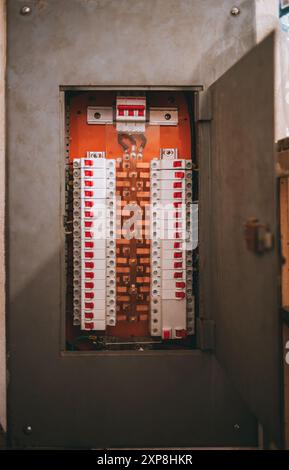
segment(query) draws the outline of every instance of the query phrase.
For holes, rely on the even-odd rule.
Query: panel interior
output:
[[[197,198],[197,169],[194,121],[194,93],[186,91],[88,91],[74,90],[65,92],[66,165],[65,200],[66,210],[65,223],[66,245],[66,348],[73,351],[88,350],[150,348],[159,349],[192,348],[195,344],[195,318],[197,310]]]

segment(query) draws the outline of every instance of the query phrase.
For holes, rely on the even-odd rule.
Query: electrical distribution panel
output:
[[[139,347],[166,348],[193,347],[194,335],[197,283],[197,220],[197,182],[194,170],[193,96],[179,92],[143,92],[133,93],[98,91],[75,91],[66,93],[66,135],[67,141],[66,194],[66,337],[68,349],[102,349]]]

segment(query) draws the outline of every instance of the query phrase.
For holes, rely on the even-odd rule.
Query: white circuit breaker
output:
[[[191,219],[192,181],[192,165],[191,161],[167,158],[159,160],[152,160],[151,165],[151,238],[152,242],[151,265],[151,336],[162,336],[163,340],[176,339],[181,339],[186,336],[194,333],[194,301],[192,291],[192,250],[191,233],[192,223]]]
[[[80,324],[82,330],[105,330],[107,325],[114,326],[116,322],[116,249],[115,244],[116,222],[115,191],[115,161],[106,159],[104,154],[99,157],[99,153],[89,152],[86,158],[74,160],[74,185],[73,202],[74,220],[73,235],[74,257],[74,324]]]

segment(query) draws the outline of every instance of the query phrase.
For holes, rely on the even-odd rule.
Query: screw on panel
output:
[[[230,10],[232,11],[230,12],[232,16],[237,16],[239,15],[241,11],[240,8],[236,7],[234,7]]]
[[[32,426],[30,425],[25,425],[23,428],[23,430],[24,434],[29,435],[32,433]]]
[[[26,16],[30,14],[31,14],[32,9],[30,8],[32,7],[25,5],[27,6],[23,6],[20,11],[20,14],[24,16]]]
[[[234,429],[235,431],[239,431],[240,429],[240,425],[236,423],[235,425],[234,423]]]

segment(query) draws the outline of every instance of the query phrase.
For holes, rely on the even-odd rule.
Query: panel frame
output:
[[[59,89],[60,137],[60,153],[62,157],[60,164],[61,179],[60,200],[60,208],[61,220],[65,221],[65,173],[66,163],[67,141],[68,136],[66,129],[66,102],[67,92],[72,91],[117,91],[160,91],[168,91],[187,92],[191,93],[193,106],[193,111],[192,132],[196,135],[196,130],[198,107],[198,94],[205,88],[201,85],[183,86],[153,86],[126,86],[122,85],[116,86],[104,86],[100,85],[88,86],[65,86],[61,85]],[[61,271],[60,294],[61,325],[60,330],[60,352],[61,356],[73,356],[82,355],[82,351],[69,351],[66,347],[66,298],[65,294],[66,286],[65,263],[65,232],[63,228],[61,231],[60,267]],[[96,350],[85,351],[86,355],[98,356],[103,352]],[[194,321],[195,325],[194,334],[197,339],[199,332],[196,328],[196,323],[198,316],[198,311],[196,308]],[[129,356],[138,354],[133,350],[128,350],[124,351],[118,351],[123,355],[127,354]],[[116,351],[105,351],[104,355],[107,356],[111,354],[115,355]],[[195,141],[193,153],[197,154],[198,149]],[[143,356],[148,352],[144,349]],[[191,348],[195,350],[195,345]],[[183,351],[188,350],[185,347]],[[150,351],[149,355],[153,354]]]

